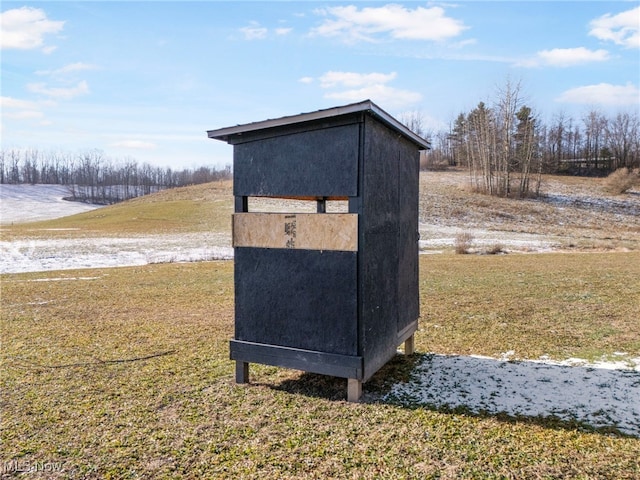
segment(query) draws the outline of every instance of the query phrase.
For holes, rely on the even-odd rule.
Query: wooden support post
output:
[[[249,363],[238,360],[236,362],[236,383],[242,384],[243,383],[249,383]]]
[[[404,343],[404,351],[405,355],[413,355],[415,352],[415,350],[414,335],[411,335]]]
[[[362,381],[356,379],[349,378],[347,381],[347,401],[355,403],[359,402],[360,398],[362,394]]]
[[[234,197],[235,201],[235,212],[237,213],[244,212],[248,212],[248,197],[246,196],[236,196]]]

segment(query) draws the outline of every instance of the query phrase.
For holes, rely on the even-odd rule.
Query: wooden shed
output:
[[[405,343],[405,352],[411,353],[419,315],[418,272],[418,213],[419,151],[429,149],[429,144],[372,102],[368,101],[302,114],[208,131],[208,137],[233,144],[233,187],[236,211],[233,217],[233,243],[235,255],[235,334],[230,343],[230,358],[236,361],[236,382],[249,382],[249,363],[268,364],[346,378],[348,401],[359,401],[363,384],[395,354],[399,344]],[[315,201],[314,211],[309,213],[249,211],[252,196]],[[327,203],[341,199],[348,206],[345,212],[327,213]]]

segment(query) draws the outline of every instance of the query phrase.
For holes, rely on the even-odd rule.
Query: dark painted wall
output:
[[[361,224],[361,280],[362,323],[360,332],[366,375],[386,361],[395,353],[398,344],[397,333],[418,318],[417,238],[419,153],[413,144],[371,117],[366,117],[365,126],[363,174],[363,202]]]
[[[357,355],[357,315],[356,278],[357,252],[298,250],[292,249],[235,248],[235,273],[236,285],[235,338],[239,340],[347,355]]]
[[[398,344],[398,333],[417,320],[419,313],[418,278],[418,209],[419,153],[414,144],[367,113],[361,113],[327,123],[273,129],[234,139],[234,193],[240,201],[243,196],[326,197],[349,196],[349,212],[359,214],[358,252],[335,252],[288,249],[235,248],[236,300],[236,340],[364,358],[362,379],[366,379],[394,355]],[[301,360],[297,365],[296,354],[283,349],[281,360],[271,360],[277,364],[303,369],[311,363]],[[259,358],[276,358],[278,353],[262,357],[258,347],[243,345],[235,354],[240,356],[254,348]],[[246,202],[236,201],[236,212],[245,208]]]
[[[356,196],[358,183],[357,173],[358,163],[358,123],[277,136],[234,145],[234,194],[248,196]]]

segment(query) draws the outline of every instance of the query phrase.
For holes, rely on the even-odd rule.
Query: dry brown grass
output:
[[[612,173],[606,178],[605,185],[605,190],[609,193],[615,195],[620,195],[629,191],[633,188],[640,186],[640,169],[631,170],[627,168],[620,168]]]
[[[79,214],[57,219],[0,227],[0,238],[7,240],[23,238],[66,238],[164,234],[162,233],[226,232],[230,231],[230,217],[233,210],[232,181],[220,181],[204,184],[166,190],[153,194]]]
[[[481,415],[375,402],[355,405],[345,402],[345,380],[252,364],[252,386],[235,385],[228,347],[233,328],[233,262],[203,262],[124,268],[2,275],[0,396],[3,477],[20,477],[15,467],[51,466],[28,474],[29,478],[344,478],[537,479],[542,478],[639,479],[640,440],[550,419]],[[482,256],[470,255],[425,255],[420,258],[421,323],[416,338],[417,351],[495,356],[512,349],[518,358],[607,358],[622,350],[630,357],[640,357],[640,303],[640,252]],[[571,201],[495,199],[465,191],[465,172],[430,172],[421,177],[421,221],[443,225],[556,235],[586,250],[640,249],[640,216],[633,214],[637,195],[589,207],[588,198],[601,198],[601,181],[547,176],[544,188]],[[7,229],[5,239],[33,235],[117,235],[122,232],[187,232],[228,229],[232,202],[229,183],[176,190],[69,218]],[[390,383],[408,377],[413,361],[399,358],[389,364],[365,386],[365,392],[378,399]],[[48,233],[41,228],[74,227],[78,231]]]
[[[468,172],[451,170],[442,172],[423,172],[420,181],[420,223],[429,226],[456,227],[479,237],[478,231],[489,231],[505,241],[517,234],[534,235],[553,244],[555,250],[580,251],[640,250],[640,196],[634,192],[612,198],[606,191],[604,179],[548,175],[544,177],[539,199],[514,199],[493,197],[471,191]]]
[[[562,176],[544,176],[541,197],[537,199],[522,199],[496,198],[471,191],[467,171],[422,172],[420,179],[420,215],[421,229],[456,228],[470,233],[479,241],[483,237],[482,232],[493,232],[494,238],[489,245],[476,249],[480,252],[499,244],[506,251],[509,239],[521,234],[534,236],[552,245],[555,250],[584,251],[640,250],[640,196],[636,191],[613,197],[606,192],[605,179]],[[0,239],[7,240],[28,238],[64,238],[216,232],[230,234],[230,216],[233,210],[232,184],[227,181],[169,190],[123,203],[64,218],[0,228]],[[270,204],[261,200],[252,200],[251,207],[260,210],[279,210],[291,208],[292,201]],[[330,202],[329,209],[342,212],[346,207],[338,202]],[[305,209],[315,211],[315,202],[306,202]],[[453,240],[448,247],[454,249]]]
[[[455,242],[455,253],[460,254],[469,254],[474,240],[474,237],[472,233],[467,231],[465,231],[456,235]]]
[[[427,255],[421,258],[421,281],[422,327],[426,350],[441,353],[476,354],[498,357],[502,351],[514,350],[520,358],[535,359],[545,355],[558,360],[574,357],[596,360],[603,356],[612,358],[615,351],[628,352],[631,358],[640,354],[640,304],[637,300],[637,292],[640,287],[640,252],[618,253],[601,253],[475,256]]]
[[[205,262],[124,268],[24,274],[2,276],[2,440],[4,465],[58,465],[59,471],[31,472],[28,478],[450,478],[544,478],[625,479],[639,478],[640,440],[583,430],[579,425],[532,418],[488,416],[379,403],[350,404],[345,401],[345,380],[252,364],[252,386],[235,385],[227,346],[233,330],[233,262]],[[417,350],[491,355],[515,348],[519,357],[601,357],[619,349],[640,356],[637,292],[640,287],[640,253],[483,256],[432,255],[420,257],[422,323],[416,339]],[[366,393],[383,392],[389,382],[402,380],[411,369],[411,361],[400,358],[386,367],[365,386]]]

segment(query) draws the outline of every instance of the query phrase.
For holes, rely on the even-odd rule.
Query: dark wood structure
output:
[[[226,141],[234,146],[233,163],[235,210],[233,221],[233,240],[235,255],[235,335],[230,344],[230,358],[236,361],[236,381],[242,383],[249,381],[249,363],[267,364],[348,378],[348,400],[358,401],[364,383],[396,353],[398,345],[405,342],[405,352],[411,353],[419,315],[418,274],[418,209],[419,151],[429,148],[429,144],[370,101],[308,113],[210,131],[209,138]],[[306,199],[317,201],[317,213],[270,213],[249,211],[249,197],[270,197]],[[334,200],[348,200],[348,213],[326,213],[326,204]]]

